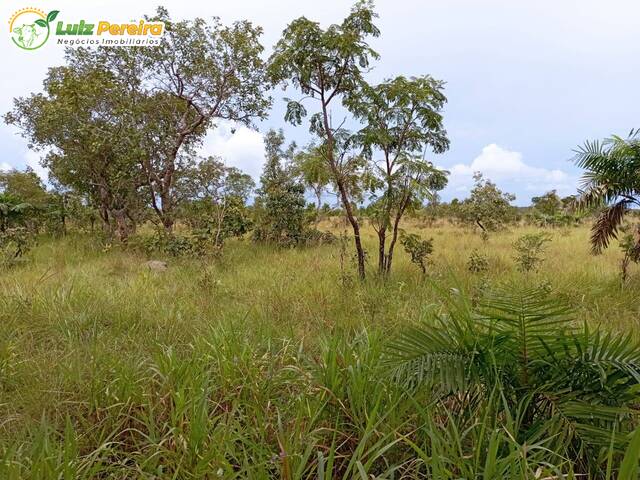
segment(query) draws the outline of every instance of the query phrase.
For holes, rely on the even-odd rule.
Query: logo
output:
[[[88,21],[84,19],[69,23],[59,20],[54,22],[60,12],[52,9],[48,14],[39,9],[28,7],[15,12],[9,21],[9,28],[11,39],[15,45],[24,50],[35,50],[43,46],[51,36],[56,38],[55,43],[64,46],[158,46],[164,32],[164,23],[141,20],[135,22],[117,23],[104,20],[94,21]]]
[[[14,13],[9,23],[9,29],[13,43],[23,50],[36,50],[46,43],[51,33],[51,23],[57,16],[60,11],[54,10],[47,14],[43,11],[35,8],[25,8]]]

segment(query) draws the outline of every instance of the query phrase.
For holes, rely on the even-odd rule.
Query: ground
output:
[[[603,256],[590,256],[587,227],[552,230],[545,263],[538,273],[524,274],[514,269],[512,242],[534,228],[520,227],[492,235],[486,243],[473,232],[449,225],[428,227],[412,220],[404,228],[434,239],[434,256],[425,279],[399,246],[391,277],[385,281],[374,276],[374,232],[366,228],[365,244],[370,256],[368,281],[358,283],[352,263],[352,246],[339,243],[313,248],[280,250],[242,240],[229,241],[221,259],[157,258],[168,262],[167,272],[152,272],[144,264],[150,258],[116,247],[104,248],[90,236],[73,234],[61,239],[43,239],[23,264],[0,275],[0,448],[7,466],[4,478],[56,478],[66,456],[74,460],[70,478],[93,478],[109,470],[114,478],[164,478],[164,471],[178,472],[176,478],[199,478],[197,473],[215,470],[220,478],[266,478],[276,473],[284,478],[298,478],[309,463],[327,462],[331,451],[370,467],[381,460],[371,450],[391,443],[385,455],[404,456],[393,439],[405,428],[411,406],[395,400],[391,388],[373,387],[373,357],[396,332],[440,308],[442,299],[455,287],[476,294],[480,285],[527,283],[543,285],[574,307],[576,320],[621,331],[639,332],[640,274],[632,265],[630,281],[622,288],[619,273],[620,252],[614,244]],[[475,248],[489,257],[490,269],[484,276],[467,271],[468,256]],[[378,402],[388,405],[386,417],[376,417]],[[344,460],[343,473],[361,468]],[[329,227],[339,234],[343,227],[333,224]]]

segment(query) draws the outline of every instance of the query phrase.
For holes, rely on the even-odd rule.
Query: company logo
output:
[[[54,10],[47,14],[43,11],[35,8],[25,8],[14,13],[9,23],[9,29],[13,43],[23,50],[36,50],[46,43],[50,36],[51,32],[50,24],[57,16],[60,11]]]
[[[24,50],[35,50],[43,46],[51,36],[55,38],[56,44],[66,46],[151,46],[158,45],[164,32],[164,23],[141,20],[135,23],[115,23],[103,20],[97,21],[89,21],[82,19],[78,21],[69,23],[59,20],[54,22],[60,13],[57,9],[46,13],[39,9],[28,7],[18,11],[10,18],[9,27],[11,39],[15,45]]]

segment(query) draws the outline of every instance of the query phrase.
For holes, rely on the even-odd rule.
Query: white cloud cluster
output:
[[[48,182],[48,178],[49,170],[41,165],[41,161],[43,154],[30,150],[25,153],[25,161],[26,165],[32,169],[45,183]]]
[[[0,171],[8,171],[12,169],[13,167],[9,163],[5,162],[0,162]]]
[[[213,156],[220,157],[226,165],[236,167],[249,174],[255,179],[259,178],[265,158],[263,139],[263,135],[259,132],[241,125],[234,125],[229,122],[225,122],[207,134],[200,152],[201,157]]]
[[[496,144],[490,144],[483,147],[482,152],[469,164],[456,164],[448,169],[450,173],[448,190],[452,195],[465,197],[473,185],[473,173],[479,171],[487,178],[495,182],[503,188],[512,187],[520,191],[524,190],[536,195],[554,189],[561,195],[567,195],[575,193],[577,182],[577,178],[561,170],[555,169],[548,169],[530,166],[523,161],[521,153],[504,148]]]

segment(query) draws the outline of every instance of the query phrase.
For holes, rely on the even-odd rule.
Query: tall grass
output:
[[[230,243],[220,260],[168,259],[168,272],[149,272],[142,256],[115,248],[105,252],[92,238],[77,236],[45,241],[31,254],[28,264],[1,274],[0,285],[0,478],[181,478],[461,478],[552,478],[579,473],[570,459],[550,453],[544,440],[532,445],[518,443],[518,411],[513,411],[494,426],[482,421],[490,412],[478,411],[475,418],[461,418],[427,388],[410,392],[387,376],[381,357],[390,337],[443,307],[441,291],[453,286],[454,277],[473,295],[479,295],[489,285],[520,283],[543,285],[571,304],[578,318],[612,329],[636,332],[638,320],[637,279],[632,277],[624,290],[619,283],[617,251],[594,258],[588,254],[587,229],[554,232],[546,262],[540,273],[520,274],[513,265],[511,244],[522,230],[496,235],[486,243],[470,233],[446,226],[428,230],[412,224],[410,230],[434,237],[435,262],[426,281],[404,255],[399,255],[390,280],[371,279],[360,285],[353,270],[339,271],[339,245],[311,249],[277,250],[240,241]],[[491,269],[483,276],[466,272],[467,257],[475,247],[489,255]],[[623,471],[618,457],[609,461],[611,478],[633,471],[634,461]],[[374,237],[367,231],[366,246],[374,253]]]

